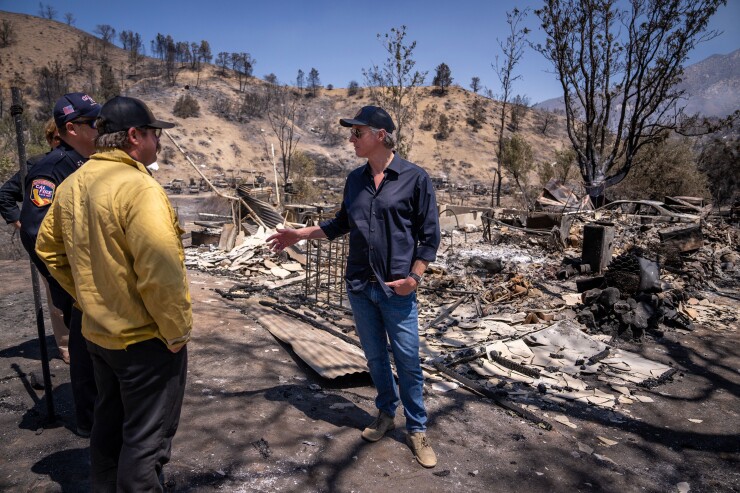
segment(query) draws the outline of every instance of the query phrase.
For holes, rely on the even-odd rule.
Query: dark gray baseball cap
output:
[[[107,134],[127,130],[130,128],[136,128],[147,127],[165,129],[173,128],[176,124],[156,119],[151,111],[143,101],[132,97],[116,96],[107,101],[102,107],[100,111],[99,118],[97,126],[99,134]]]
[[[351,127],[354,125],[364,125],[379,129],[383,129],[390,133],[392,133],[396,128],[389,114],[382,108],[374,106],[365,106],[359,110],[357,114],[352,119],[340,119],[340,125],[347,127]]]

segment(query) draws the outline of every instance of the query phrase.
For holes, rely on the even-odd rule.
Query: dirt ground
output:
[[[537,412],[554,425],[548,432],[460,388],[444,394],[425,388],[430,421],[428,434],[440,459],[436,469],[423,469],[414,460],[404,441],[402,411],[397,429],[375,445],[361,441],[360,430],[374,418],[374,391],[368,376],[328,381],[319,376],[250,317],[249,301],[227,301],[213,290],[229,288],[234,281],[196,271],[189,271],[195,328],[189,351],[189,372],[180,428],[174,440],[172,458],[166,469],[168,490],[180,492],[220,491],[239,492],[481,492],[502,491],[533,492],[670,492],[674,491],[713,492],[740,491],[740,405],[740,355],[737,318],[720,331],[699,327],[691,332],[666,331],[665,337],[623,347],[680,370],[671,381],[641,393],[655,400],[612,411],[575,404],[542,408]],[[0,261],[0,434],[0,492],[88,492],[88,441],[74,435],[69,369],[58,357],[52,337],[48,337],[56,419],[47,423],[45,392],[32,388],[32,379],[41,380],[41,363],[28,261]],[[737,306],[738,298],[711,296],[710,302]],[[565,413],[577,428],[573,429],[551,419]],[[615,442],[608,446],[599,436]]]

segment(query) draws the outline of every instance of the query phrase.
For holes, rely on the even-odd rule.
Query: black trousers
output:
[[[75,408],[77,428],[88,432],[92,429],[95,403],[97,392],[92,361],[88,350],[86,341],[82,335],[82,312],[74,307],[75,299],[66,292],[53,277],[47,276],[47,280],[54,305],[62,311],[65,324],[70,332],[68,346],[70,357],[70,376]]]
[[[131,345],[125,350],[112,350],[106,349],[87,341],[94,368],[97,386],[99,390],[90,445],[92,488],[94,492],[162,492],[162,487],[158,479],[163,467],[169,460],[171,453],[171,442],[177,429],[184,395],[187,367],[187,347],[172,354],[162,342],[156,338]]]
[[[94,407],[97,394],[97,388],[92,360],[87,347],[87,343],[82,334],[82,312],[76,308],[72,308],[71,318],[69,327],[70,333],[69,338],[70,370],[71,383],[75,405],[76,419],[78,429],[89,432],[93,427]]]

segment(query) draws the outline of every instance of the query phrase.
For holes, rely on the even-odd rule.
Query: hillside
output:
[[[38,98],[36,69],[46,66],[53,60],[59,60],[68,74],[68,91],[81,90],[96,94],[99,77],[100,55],[104,49],[124,94],[140,98],[147,102],[159,118],[176,122],[178,126],[170,132],[208,178],[248,176],[251,171],[265,172],[269,178],[273,176],[269,147],[275,145],[280,172],[278,142],[265,115],[235,117],[234,109],[243,103],[245,93],[258,94],[265,92],[266,82],[252,77],[243,94],[235,77],[229,69],[223,77],[214,65],[207,65],[199,76],[188,68],[181,68],[174,85],[166,85],[162,79],[159,59],[145,58],[135,76],[129,72],[126,51],[111,45],[104,47],[102,41],[87,33],[65,24],[28,15],[0,12],[0,21],[6,19],[13,23],[19,42],[0,49],[0,89],[5,100],[9,100],[9,87],[19,74],[25,82],[26,103],[40,113],[50,110]],[[451,181],[461,183],[490,183],[496,163],[494,144],[497,138],[500,103],[472,93],[459,87],[452,87],[445,96],[436,96],[431,87],[421,88],[411,159],[425,167],[433,175],[447,175]],[[346,89],[323,90],[316,98],[303,97],[295,119],[299,150],[311,155],[317,162],[317,174],[339,177],[359,163],[347,141],[348,132],[338,125],[338,118],[352,116],[360,106],[371,104],[367,90],[350,97]],[[551,115],[546,134],[541,131],[545,114],[538,110],[526,109],[518,130],[532,144],[536,161],[552,162],[555,151],[566,143],[563,121]],[[155,175],[162,184],[176,178],[188,180],[199,176],[168,139],[163,137],[159,171]],[[433,104],[452,121],[452,132],[447,140],[435,140],[435,130],[420,130],[419,126],[424,109]],[[187,93],[194,97],[200,106],[200,117],[182,119],[172,116],[176,99]],[[486,121],[477,132],[466,122],[474,98],[478,98],[485,109]],[[73,56],[81,42],[90,44],[90,54],[83,70],[75,71]],[[233,109],[224,113],[224,107]]]

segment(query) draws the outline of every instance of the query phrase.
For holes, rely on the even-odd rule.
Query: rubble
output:
[[[565,233],[557,226],[543,234],[495,220],[480,231],[461,233],[462,227],[445,234],[436,261],[430,265],[420,290],[420,351],[427,377],[435,391],[446,392],[461,387],[549,430],[552,425],[536,412],[570,404],[592,406],[611,411],[653,400],[644,392],[674,377],[677,369],[654,362],[621,347],[621,341],[646,341],[648,337],[660,338],[665,330],[692,330],[695,324],[728,331],[728,322],[737,325],[738,311],[712,305],[701,295],[704,289],[736,288],[739,275],[738,229],[709,217],[694,225],[665,228],[659,224],[622,221],[608,210],[569,215]],[[365,369],[342,284],[345,245],[338,243],[323,251],[323,242],[309,242],[291,255],[272,253],[264,242],[272,230],[254,225],[241,227],[229,252],[211,245],[187,248],[186,263],[189,267],[217,272],[236,281],[231,288],[218,293],[231,300],[246,300],[259,323],[289,345],[321,375],[330,378]],[[595,242],[584,238],[589,227],[598,231]],[[566,415],[554,418],[562,426],[573,427]],[[266,222],[274,226],[282,223],[271,211]],[[265,205],[249,200],[254,210],[263,210]],[[341,360],[349,354],[351,363]]]

